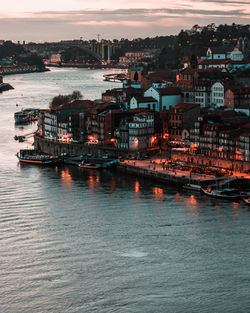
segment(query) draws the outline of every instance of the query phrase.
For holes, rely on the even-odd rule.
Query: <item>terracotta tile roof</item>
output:
[[[160,95],[164,96],[167,95],[180,95],[181,93],[181,92],[180,88],[176,87],[166,87],[162,88],[158,88],[157,90],[159,91]]]
[[[154,72],[147,75],[147,78],[152,82],[169,81],[169,80],[174,81],[175,81],[176,76],[176,72],[171,71],[167,70],[169,71]]]
[[[227,91],[230,90],[235,94],[239,94],[243,95],[245,94],[247,94],[245,95],[250,94],[250,87],[244,87],[235,85],[231,85],[233,86],[227,88]]]
[[[222,64],[226,64],[228,60],[218,59],[199,59],[198,62],[198,64],[204,65],[208,65],[212,64],[210,65],[218,64],[218,65]]]
[[[179,109],[183,111],[187,111],[195,107],[199,107],[201,105],[197,103],[181,103],[175,106],[170,109],[171,111],[175,109]]]
[[[178,72],[181,74],[193,74],[199,70],[191,68],[190,68],[186,68],[181,70]]]
[[[233,51],[235,47],[233,46],[222,46],[218,47],[210,47],[211,50],[213,54],[225,54],[229,52],[232,52]]]
[[[93,107],[94,106],[94,102],[90,100],[75,100],[75,101],[68,103],[66,103],[56,107],[55,110],[60,110],[77,109],[88,109]]]
[[[182,91],[184,92],[195,92],[195,89],[191,87],[189,88],[187,88]]]

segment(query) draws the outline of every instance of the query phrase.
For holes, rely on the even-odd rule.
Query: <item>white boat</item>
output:
[[[190,184],[185,184],[187,185],[183,185],[183,189],[194,191],[196,191],[200,192],[201,190],[201,186],[200,185]]]

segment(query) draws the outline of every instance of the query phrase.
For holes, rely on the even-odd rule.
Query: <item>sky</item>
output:
[[[97,39],[99,34],[102,39],[141,38],[170,35],[178,34],[181,29],[189,29],[196,24],[203,26],[212,23],[216,25],[223,24],[250,24],[250,0],[137,0],[38,0],[0,0],[0,39],[16,41],[20,40],[28,42],[32,41],[37,42],[66,40],[83,38],[83,40]]]

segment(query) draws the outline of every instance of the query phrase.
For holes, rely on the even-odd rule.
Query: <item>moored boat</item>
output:
[[[226,199],[239,199],[240,197],[240,191],[237,189],[231,188],[213,189],[210,187],[206,188],[201,188],[202,192],[207,195],[213,197],[221,198]]]
[[[37,150],[27,149],[23,150],[20,150],[20,152],[16,154],[17,157],[20,163],[32,164],[43,165],[52,165],[57,163],[61,160],[57,157],[47,155],[43,155],[39,154]]]
[[[99,169],[101,168],[101,164],[96,163],[92,163],[82,162],[79,166],[80,168],[95,169]]]
[[[187,185],[183,185],[183,189],[194,191],[200,192],[201,191],[201,187],[200,185],[190,184],[185,184]]]
[[[249,196],[247,197],[248,196],[244,197],[243,195],[242,199],[246,204],[250,205],[250,197]]]
[[[249,205],[250,205],[250,192],[244,192],[244,190],[241,194],[241,198],[243,201],[244,202]]]
[[[16,112],[14,115],[16,125],[17,124],[28,124],[29,122],[29,120],[27,115],[23,110],[19,112]]]

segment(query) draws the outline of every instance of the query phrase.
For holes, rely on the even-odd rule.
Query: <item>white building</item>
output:
[[[50,113],[49,111],[44,113],[44,125],[45,137],[49,138],[50,139],[55,139],[57,136],[57,113],[52,111]]]
[[[220,82],[215,82],[211,87],[211,105],[218,107],[224,106],[224,96],[225,90],[224,85]]]
[[[211,90],[209,82],[205,81],[200,81],[199,83],[194,86],[194,93],[193,91],[194,97],[194,103],[196,103],[200,104],[201,109],[210,105],[211,99],[210,101]]]
[[[150,97],[154,98],[157,102],[155,109],[157,111],[163,110],[167,110],[171,107],[178,105],[181,101],[181,91],[179,88],[175,87],[169,87],[159,88],[151,87],[144,92],[144,97]]]
[[[130,109],[145,108],[153,110],[155,110],[158,105],[158,101],[151,97],[135,97],[135,96],[131,98],[130,103]]]
[[[231,55],[231,52],[235,49],[232,47],[223,46],[219,47],[212,47],[208,48],[206,55],[207,56],[202,56],[201,59],[214,60],[223,60],[230,59]]]
[[[230,55],[230,59],[233,61],[242,61],[244,58],[244,56],[242,52],[236,47],[235,47],[233,51],[232,51]]]
[[[52,63],[56,63],[61,62],[61,54],[52,54],[50,58],[50,62]]]
[[[143,114],[138,114],[133,117],[133,121],[129,122],[128,127],[129,145],[129,149],[132,150],[139,150],[154,146],[156,138],[154,136],[154,115],[151,113],[141,113]]]
[[[58,121],[57,132],[59,142],[60,141],[68,141],[72,140],[72,136],[71,129],[69,129],[69,124],[67,120],[62,120],[64,121]]]
[[[157,145],[157,141],[156,137],[154,133],[154,113],[146,113],[144,112],[134,115],[132,119],[125,119],[120,122],[119,128],[116,129],[114,134],[117,138],[117,147],[121,149],[128,150],[135,152],[137,152],[144,149],[153,147]]]

